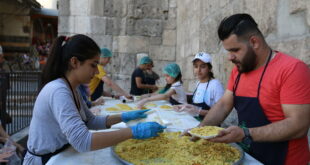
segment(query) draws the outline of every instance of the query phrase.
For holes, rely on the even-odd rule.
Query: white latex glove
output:
[[[202,108],[197,106],[195,106],[191,104],[187,104],[181,108],[180,111],[184,111],[191,115],[195,117],[195,116],[199,116],[200,112]]]

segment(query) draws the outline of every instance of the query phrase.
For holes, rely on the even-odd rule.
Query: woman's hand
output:
[[[155,85],[154,85],[150,88],[154,91],[157,91],[158,89],[159,88]]]
[[[137,125],[130,127],[132,131],[133,137],[135,139],[144,139],[156,136],[158,136],[158,133],[164,132],[163,131],[166,127],[159,124],[155,122],[144,122],[142,123],[138,123]]]
[[[200,112],[202,108],[191,104],[185,104],[180,107],[177,107],[175,108],[179,110],[175,110],[179,112],[183,112],[183,111],[188,113],[189,114],[193,116],[199,116]]]
[[[136,103],[138,109],[142,109],[144,105],[148,102],[147,99],[143,99],[141,100]]]
[[[184,105],[185,107],[185,104],[181,104],[179,105],[175,105],[173,106],[173,110],[177,112],[182,112],[184,110],[183,107]]]
[[[129,95],[125,95],[126,98],[130,100],[133,100],[133,96]]]
[[[92,103],[93,106],[102,105],[105,103],[103,96],[100,97],[94,101]]]
[[[5,143],[6,142],[8,138],[4,137],[0,137],[0,142]]]
[[[0,156],[0,162],[7,162],[9,161],[4,158],[9,158],[12,154],[13,156],[13,152],[7,152],[5,153],[1,153]]]

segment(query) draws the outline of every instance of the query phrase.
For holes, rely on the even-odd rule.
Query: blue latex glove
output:
[[[128,122],[128,121],[137,119],[142,118],[146,118],[147,116],[148,115],[144,113],[148,111],[151,109],[146,109],[148,110],[139,110],[135,111],[127,112],[121,114],[121,118],[123,122]]]
[[[156,136],[158,136],[158,133],[163,132],[163,131],[166,127],[161,125],[156,122],[144,122],[142,123],[138,123],[137,125],[130,127],[132,131],[133,137],[135,139],[144,139]]]

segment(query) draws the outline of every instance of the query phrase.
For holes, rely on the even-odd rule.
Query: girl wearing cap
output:
[[[118,92],[120,94],[124,96],[129,99],[132,97],[126,92],[122,89],[114,82],[108,77],[105,70],[104,71],[104,66],[108,64],[109,63],[112,56],[112,52],[108,49],[106,48],[102,48],[101,51],[100,60],[98,66],[99,73],[95,75],[91,81],[88,85],[90,93],[91,99],[91,101],[95,101],[96,100],[103,95],[106,96],[113,97],[114,95],[103,90],[103,87],[104,83],[106,84],[114,90]]]
[[[97,44],[90,38],[84,35],[76,35],[67,40],[64,36],[58,37],[52,48],[51,54],[50,54],[42,75],[42,88],[35,102],[32,119],[29,130],[29,136],[27,144],[27,152],[24,159],[23,165],[39,165],[46,164],[51,157],[71,146],[78,152],[86,152],[100,149],[114,145],[122,141],[132,138],[139,139],[143,139],[156,136],[166,128],[155,122],[148,122],[140,123],[134,126],[110,132],[90,132],[89,129],[97,130],[110,128],[114,124],[146,117],[145,110],[127,112],[116,115],[95,116],[90,112],[77,89],[79,85],[89,83],[93,76],[98,75],[98,67],[100,50]]]
[[[154,95],[143,99],[138,102],[137,105],[138,108],[142,108],[147,102],[152,101],[161,100],[165,100],[169,99],[169,102],[173,105],[185,104],[187,103],[186,94],[183,87],[181,77],[182,79],[182,76],[180,68],[177,63],[173,63],[166,65],[166,66],[163,71],[167,84],[163,91],[159,91],[159,94]]]
[[[130,93],[131,95],[140,96],[149,92],[147,91],[149,90],[155,91],[159,88],[155,85],[147,84],[145,76],[144,71],[149,70],[153,67],[153,62],[150,57],[146,56],[145,56],[140,59],[139,65],[134,71],[132,74],[131,79],[131,88]]]
[[[222,97],[224,93],[224,89],[220,81],[214,78],[214,76],[212,70],[212,59],[210,55],[204,52],[201,52],[196,54],[194,60],[193,58],[194,73],[197,78],[198,78],[198,82],[195,90],[193,93],[192,99],[192,103],[178,106],[174,106],[175,111],[186,111],[194,116],[199,116],[201,120],[206,114],[207,114],[209,109]]]

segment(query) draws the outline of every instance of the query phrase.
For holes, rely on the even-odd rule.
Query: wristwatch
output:
[[[245,128],[242,128],[244,132],[245,136],[242,140],[242,143],[246,145],[250,146],[253,141],[252,137],[251,136],[248,128],[244,127]]]

